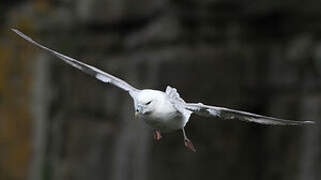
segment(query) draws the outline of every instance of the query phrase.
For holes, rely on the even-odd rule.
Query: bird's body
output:
[[[168,95],[164,92],[156,90],[146,89],[147,90],[143,90],[137,94],[137,101],[139,102],[143,102],[142,104],[148,103],[151,99],[153,104],[154,102],[153,110],[149,112],[140,114],[139,117],[141,119],[152,128],[159,130],[162,132],[169,132],[181,129],[185,126],[188,120],[189,119],[185,118],[183,114],[178,111],[170,101],[170,99]]]
[[[182,114],[175,110],[176,111],[172,111],[166,114],[162,112],[154,112],[148,115],[142,115],[140,118],[147,124],[154,129],[160,130],[160,132],[162,132],[166,133],[181,129],[185,126],[188,120],[184,118],[184,117]]]
[[[218,117],[222,119],[236,119],[244,121],[270,125],[298,125],[313,124],[313,121],[299,121],[285,120],[256,114],[247,112],[220,107],[205,105],[201,103],[187,103],[181,98],[176,89],[169,86],[167,87],[165,92],[157,90],[146,89],[140,90],[135,88],[124,81],[116,77],[101,70],[55,51],[44,46],[36,42],[26,35],[15,29],[11,29],[13,31],[26,40],[42,49],[47,51],[70,65],[88,74],[105,83],[113,84],[123,90],[127,91],[134,101],[135,116],[147,123],[150,127],[154,129],[154,138],[158,140],[161,138],[161,132],[169,132],[177,130],[182,130],[184,137],[184,142],[186,147],[193,151],[196,151],[192,143],[187,137],[184,128],[186,124],[189,120],[192,113],[203,116]]]

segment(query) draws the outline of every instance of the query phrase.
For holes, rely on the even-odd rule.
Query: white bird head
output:
[[[139,92],[136,97],[135,108],[135,114],[136,118],[141,115],[147,115],[152,113],[157,107],[161,99],[162,99],[163,94],[164,93],[159,91],[146,89]]]

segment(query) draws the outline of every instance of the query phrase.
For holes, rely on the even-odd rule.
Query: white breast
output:
[[[147,124],[153,128],[160,130],[162,132],[168,132],[183,128],[187,122],[187,119],[183,117],[183,115],[178,111],[176,109],[171,103],[166,93],[160,91],[148,90],[149,92],[146,93],[153,93],[154,96],[157,96],[157,103],[153,112],[149,114],[145,115],[142,116],[142,118]]]

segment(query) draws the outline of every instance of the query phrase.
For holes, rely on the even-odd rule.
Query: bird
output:
[[[10,29],[15,33],[27,41],[53,55],[77,69],[103,82],[104,83],[111,84],[127,92],[133,100],[135,114],[135,118],[143,121],[153,129],[153,138],[158,141],[162,138],[162,133],[167,133],[180,130],[183,132],[184,144],[190,151],[197,152],[191,140],[186,136],[185,127],[192,114],[208,117],[216,117],[228,120],[234,119],[267,125],[305,125],[314,124],[314,121],[302,121],[286,120],[257,114],[223,107],[206,105],[201,103],[187,103],[182,99],[176,89],[170,86],[167,86],[165,91],[149,89],[137,89],[123,80],[101,70],[93,66],[84,63],[73,58],[67,56],[45,46],[38,43],[28,36],[16,29]]]

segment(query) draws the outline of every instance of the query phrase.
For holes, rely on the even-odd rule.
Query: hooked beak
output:
[[[142,109],[142,106],[138,105],[137,106],[135,109],[135,119],[139,119],[140,113]]]
[[[139,115],[139,113],[137,112],[135,112],[135,119],[138,119]]]

